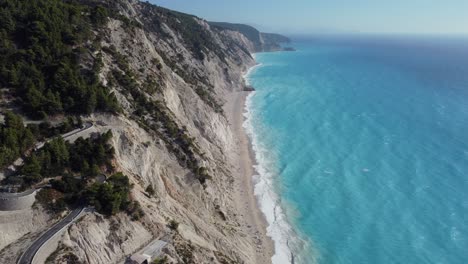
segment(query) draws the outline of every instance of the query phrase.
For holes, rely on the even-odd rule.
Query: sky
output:
[[[151,3],[179,11],[196,15],[210,21],[216,21],[242,23],[252,25],[265,32],[275,32],[292,35],[297,34],[330,33],[372,33],[395,34],[429,34],[468,35],[468,0],[150,0]]]

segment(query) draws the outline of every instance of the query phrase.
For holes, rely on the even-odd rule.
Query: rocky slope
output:
[[[89,120],[100,121],[102,131],[112,128],[114,134],[113,143],[116,150],[116,166],[132,179],[133,186],[132,197],[142,205],[145,215],[141,221],[133,221],[124,214],[108,219],[98,215],[89,215],[69,229],[62,251],[56,254],[57,258],[67,252],[72,252],[82,261],[88,263],[116,263],[154,239],[168,234],[172,241],[165,251],[175,263],[254,263],[256,258],[253,240],[240,225],[240,219],[236,212],[232,195],[233,189],[232,156],[235,140],[222,106],[226,97],[233,91],[243,90],[242,74],[255,63],[250,54],[254,51],[252,42],[238,32],[212,29],[206,21],[194,17],[176,13],[135,1],[119,1],[108,4],[122,15],[121,19],[109,18],[105,29],[95,33],[101,35],[102,59],[101,81],[113,90],[124,110],[121,116],[95,115]],[[194,143],[188,148],[177,146],[181,139],[169,133],[167,120],[159,119],[160,115],[166,116]],[[170,220],[178,221],[179,225],[177,233],[166,227]],[[150,184],[155,190],[155,195],[151,198],[143,191]],[[205,167],[208,179],[201,179],[198,170]],[[122,75],[130,78],[130,83],[119,81]],[[156,113],[154,107],[160,108]]]
[[[240,32],[211,26],[203,19],[179,13],[134,0],[81,0],[82,4],[103,6],[112,14],[107,17],[102,28],[94,31],[89,50],[80,60],[86,68],[94,61],[100,61],[99,81],[114,93],[122,109],[121,114],[95,114],[83,118],[94,123],[96,131],[105,132],[111,129],[113,133],[112,144],[116,151],[114,163],[116,169],[128,175],[133,186],[131,198],[140,203],[145,215],[139,220],[132,219],[124,213],[108,218],[96,213],[88,214],[68,229],[59,247],[49,260],[56,264],[73,254],[83,263],[119,263],[154,239],[163,237],[170,242],[163,253],[175,263],[258,263],[259,257],[258,237],[251,235],[237,209],[234,192],[236,179],[237,139],[229,121],[230,110],[223,106],[233,94],[242,91],[245,87],[242,76],[255,62],[250,53],[258,51],[258,46]],[[172,220],[180,224],[176,231],[167,226]],[[156,193],[150,196],[144,189],[151,185]],[[40,223],[42,228],[47,217],[42,215]],[[261,257],[263,263],[269,263],[269,257]],[[2,239],[11,243],[15,238],[9,237]]]

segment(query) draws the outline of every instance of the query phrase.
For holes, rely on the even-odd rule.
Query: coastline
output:
[[[298,244],[290,226],[285,219],[284,213],[279,198],[274,189],[271,174],[265,171],[265,163],[257,161],[260,150],[252,126],[252,119],[249,108],[251,97],[255,91],[235,91],[228,94],[226,106],[226,112],[237,144],[236,153],[232,156],[236,166],[235,173],[236,184],[234,189],[235,205],[241,217],[242,225],[246,227],[243,231],[250,236],[255,247],[251,255],[255,257],[255,264],[279,264],[296,263],[292,248]],[[245,83],[249,85],[248,75],[263,64],[256,64],[248,69],[243,75]]]
[[[301,256],[295,254],[302,251],[306,243],[300,237],[293,229],[286,217],[280,196],[277,192],[274,179],[277,172],[275,172],[275,165],[272,163],[275,158],[271,156],[271,152],[268,147],[263,145],[262,141],[258,137],[254,123],[258,120],[253,116],[251,111],[252,103],[252,97],[255,93],[255,89],[254,91],[232,93],[231,98],[230,115],[235,116],[230,120],[238,140],[239,156],[240,161],[239,163],[241,175],[239,175],[242,180],[241,190],[248,190],[247,194],[238,190],[236,191],[241,194],[236,197],[236,202],[248,205],[249,210],[247,211],[248,221],[252,226],[256,226],[257,233],[261,234],[261,242],[266,245],[263,249],[268,255],[268,259],[255,263],[290,264],[305,261]],[[250,85],[249,76],[252,72],[264,64],[258,63],[248,69],[243,76],[246,85]],[[308,260],[315,262],[315,256]]]
[[[244,127],[244,123],[245,119],[244,114],[247,97],[252,92],[244,91],[236,91],[229,94],[227,102],[228,116],[237,143],[235,159],[236,170],[234,171],[236,182],[234,196],[236,208],[238,213],[241,217],[242,225],[245,226],[244,232],[250,236],[255,246],[252,250],[251,255],[255,257],[255,263],[260,264],[271,264],[274,253],[274,242],[267,234],[268,223],[257,199],[254,192],[255,185],[253,177],[255,175],[254,164],[255,157],[253,152],[252,145]]]

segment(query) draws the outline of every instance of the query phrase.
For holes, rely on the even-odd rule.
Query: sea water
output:
[[[245,126],[252,140],[257,162],[257,171],[255,192],[269,223],[268,232],[275,241],[276,253],[273,259],[274,264],[294,263],[445,263],[449,264],[468,263],[468,40],[463,38],[375,36],[370,37],[353,36],[349,37],[316,37],[294,43],[297,52],[260,53],[255,56],[260,65],[250,73],[247,79],[257,90],[248,97]]]

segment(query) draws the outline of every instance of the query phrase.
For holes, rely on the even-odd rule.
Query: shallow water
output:
[[[255,59],[263,65],[252,71],[248,78],[257,91],[249,97],[246,127],[252,137],[258,163],[258,171],[256,191],[270,224],[269,232],[277,242],[274,263],[287,263],[291,258],[290,247],[297,261],[304,263],[467,263],[468,257],[468,47],[468,41],[459,39],[359,37],[318,37],[293,43],[298,52],[258,53]]]

